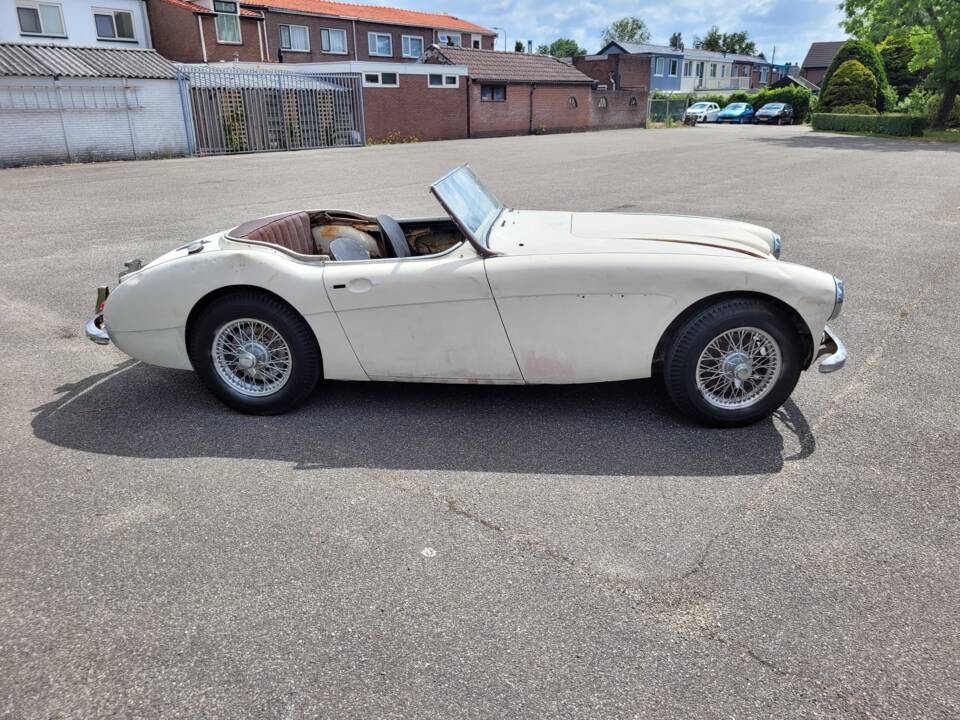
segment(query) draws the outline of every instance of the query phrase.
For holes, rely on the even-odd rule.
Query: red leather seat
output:
[[[230,236],[239,239],[244,239],[273,244],[300,254],[311,255],[319,254],[312,233],[309,215],[305,212],[296,212],[251,221],[240,225],[231,232]]]

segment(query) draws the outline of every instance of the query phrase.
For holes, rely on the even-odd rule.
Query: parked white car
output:
[[[677,407],[700,422],[718,426],[742,425],[768,416],[789,397],[802,371],[826,354],[819,370],[829,372],[844,366],[846,349],[825,324],[841,312],[843,282],[827,273],[779,261],[780,237],[769,229],[730,220],[662,215],[525,211],[505,208],[464,165],[431,186],[448,217],[400,221],[335,210],[287,213],[264,218],[188,243],[144,266],[133,260],[114,291],[100,287],[96,314],[85,326],[88,337],[152,365],[195,370],[207,387],[226,404],[244,413],[282,413],[308,398],[321,379],[509,384],[559,384],[616,381],[661,375]]]
[[[686,117],[695,116],[698,122],[717,122],[720,111],[720,107],[717,103],[700,101],[689,106],[685,112]]]

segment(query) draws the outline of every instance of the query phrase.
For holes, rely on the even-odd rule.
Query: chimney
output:
[[[527,44],[527,54],[533,54],[533,41],[528,39]]]

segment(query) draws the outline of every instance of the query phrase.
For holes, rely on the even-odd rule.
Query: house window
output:
[[[665,65],[663,57],[657,57],[655,64],[655,75],[660,76],[664,76],[664,65]]]
[[[767,83],[769,78],[769,67],[762,67],[760,70],[760,83]]]
[[[309,52],[310,48],[308,28],[305,26],[280,24],[279,28],[280,32],[280,45],[283,50],[297,52]]]
[[[482,36],[474,34],[471,38],[472,44],[473,49],[482,49]]]
[[[459,78],[455,75],[431,74],[428,77],[428,87],[449,87],[454,88],[459,86]]]
[[[459,47],[462,46],[462,35],[459,33],[446,33],[442,32],[438,34],[438,44],[442,46],[455,46]]]
[[[381,56],[390,57],[393,55],[392,48],[392,35],[383,33],[374,33],[368,33],[368,48],[370,56]]]
[[[683,73],[684,77],[690,77],[692,72],[692,61],[685,61],[683,67]]]
[[[324,28],[320,30],[322,52],[334,54],[347,54],[347,34],[345,30],[339,29],[330,29]]]
[[[239,13],[239,3],[222,0],[214,0],[213,4],[216,15],[216,23],[217,41],[222,44],[242,44],[242,40]]]
[[[721,65],[721,77],[726,77],[726,67],[725,65]]]
[[[704,62],[701,61],[696,63],[695,70],[696,68],[696,76],[702,79],[704,70]]]
[[[365,73],[363,76],[363,82],[365,87],[399,87],[399,77],[397,73],[389,72],[381,73]]]
[[[638,106],[638,100],[636,96],[631,96],[628,103],[630,108],[637,108]]]
[[[675,58],[670,60],[670,76],[675,78],[678,74],[679,64],[679,60]]]
[[[506,99],[506,85],[485,85],[481,85],[481,101],[486,102],[504,102]]]
[[[608,108],[608,99],[605,97],[601,97],[598,102],[598,106],[600,109],[604,109]]]
[[[717,64],[715,63],[711,63],[710,65],[710,69],[709,74],[711,78],[715,78],[717,75]]]
[[[578,108],[578,99],[574,96],[570,96],[568,99],[568,106],[570,109],[574,109]]]
[[[18,3],[16,8],[20,27],[21,35],[41,35],[61,37],[66,37],[65,28],[61,6],[53,3]]]
[[[136,41],[133,23],[133,17],[131,12],[118,10],[94,10],[94,17],[98,40]]]
[[[423,37],[418,36],[412,36],[404,35],[402,38],[402,56],[408,58],[419,58],[423,55],[424,43]]]

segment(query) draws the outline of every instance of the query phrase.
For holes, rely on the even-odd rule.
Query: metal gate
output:
[[[365,140],[361,77],[357,74],[311,74],[292,71],[182,65],[177,71],[192,154],[202,155],[259,152],[363,145]]]

